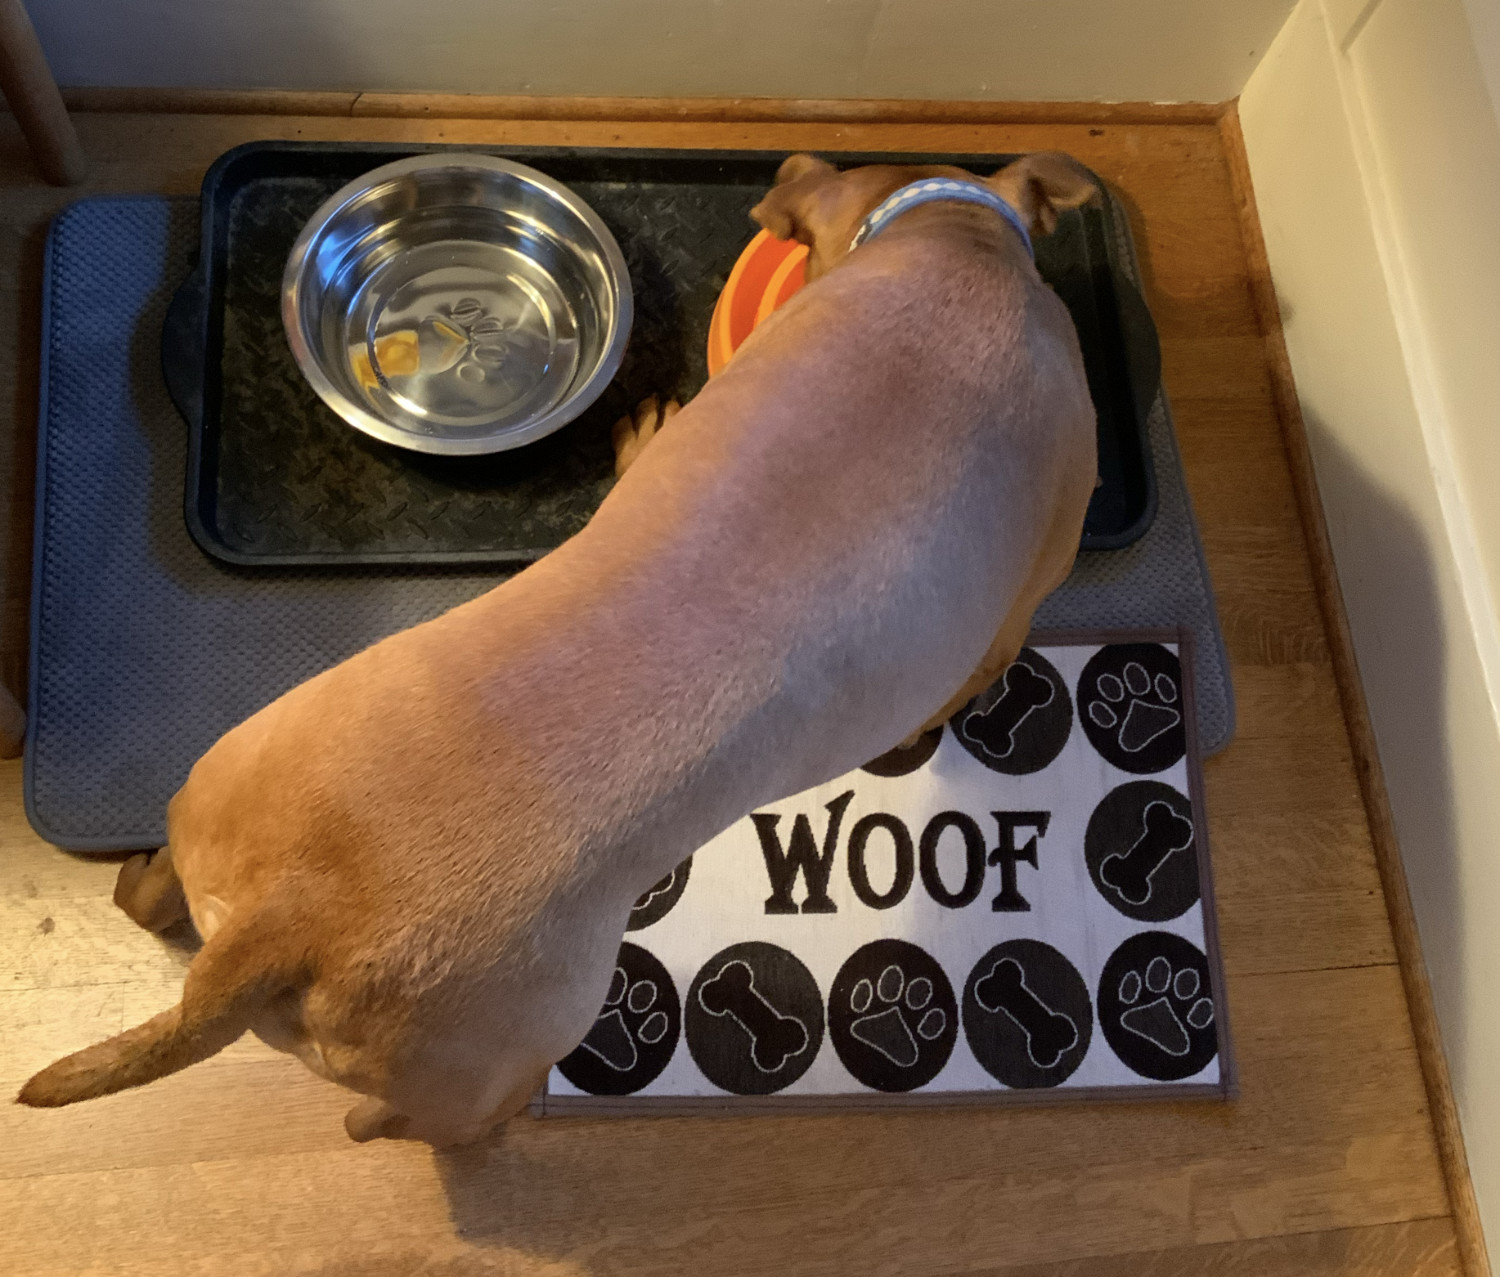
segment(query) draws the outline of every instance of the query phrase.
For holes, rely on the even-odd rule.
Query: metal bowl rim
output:
[[[431,455],[486,455],[514,449],[551,434],[578,417],[603,393],[619,368],[633,322],[633,289],[623,254],[609,229],[592,209],[564,185],[528,165],[476,152],[415,155],[372,169],[334,192],[313,214],[292,246],[283,274],[281,307],[284,332],[300,370],[318,396],[347,423],[382,442]],[[477,169],[504,173],[535,185],[580,219],[597,240],[618,297],[601,355],[588,379],[563,402],[530,423],[471,438],[440,438],[417,435],[392,424],[353,401],[327,376],[303,334],[299,312],[300,286],[311,247],[335,216],[348,205],[394,178],[422,172]]]

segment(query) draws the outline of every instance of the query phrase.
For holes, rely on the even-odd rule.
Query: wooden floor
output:
[[[241,1042],[213,1061],[144,1090],[53,1113],[0,1107],[0,1273],[467,1274],[974,1274],[1084,1277],[1458,1273],[1460,1264],[1406,1003],[1247,283],[1247,260],[1220,135],[1215,125],[740,125],[95,115],[78,119],[98,190],[191,193],[213,157],[238,141],[273,136],[738,147],[1005,151],[1063,147],[1113,181],[1129,202],[1165,354],[1165,373],[1232,657],[1241,717],[1237,741],[1207,768],[1208,811],[1243,1095],[1236,1103],[1143,1103],[881,1116],[634,1120],[518,1119],[487,1147],[448,1157],[403,1144],[350,1145],[339,1123],[347,1097],[257,1043]],[[114,865],[72,858],[38,841],[23,819],[19,764],[0,765],[0,1087],[11,1092],[36,1067],[172,1004],[180,982],[179,960],[110,907]],[[0,528],[6,569],[0,667],[14,688],[23,663],[40,243],[47,218],[68,197],[37,185],[14,133],[0,132],[0,388],[15,428],[0,432]]]

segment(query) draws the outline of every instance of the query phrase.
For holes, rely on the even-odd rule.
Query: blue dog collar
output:
[[[900,188],[874,209],[864,220],[852,239],[850,252],[878,234],[899,216],[923,204],[941,201],[956,201],[981,205],[1001,214],[1019,233],[1029,255],[1034,258],[1034,250],[1029,233],[1017,211],[1004,199],[979,183],[949,178],[929,178],[914,182]]]

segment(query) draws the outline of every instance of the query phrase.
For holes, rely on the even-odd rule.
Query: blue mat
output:
[[[153,847],[164,841],[165,805],[194,762],[219,735],[289,688],[390,633],[430,618],[498,583],[498,573],[234,569],[209,558],[191,541],[182,519],[187,429],[166,394],[160,371],[160,336],[165,307],[197,248],[196,200],[108,196],[75,203],[54,220],[46,251],[25,799],[28,817],[39,835],[72,850],[101,851]],[[1200,739],[1209,753],[1224,747],[1233,732],[1233,703],[1225,653],[1167,410],[1160,399],[1150,419],[1160,504],[1152,530],[1126,550],[1082,555],[1070,580],[1043,605],[1038,628],[1097,629],[1186,627],[1194,634]]]

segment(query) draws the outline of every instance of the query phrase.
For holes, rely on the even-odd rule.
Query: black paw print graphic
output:
[[[1158,1081],[1176,1081],[1198,1074],[1217,1053],[1216,1015],[1206,958],[1192,943],[1167,932],[1144,932],[1125,941],[1107,961],[1100,982],[1098,1002],[1101,1027],[1114,1053],[1135,1072]]]
[[[1117,644],[1102,648],[1086,664],[1078,684],[1078,701],[1081,721],[1087,738],[1104,758],[1118,768],[1136,774],[1152,774],[1172,767],[1186,752],[1186,734],[1182,688],[1183,671],[1177,655],[1161,644]]]
[[[578,1048],[557,1065],[565,1077],[581,1090],[598,1095],[630,1095],[655,1079],[671,1060],[680,1031],[680,1009],[678,995],[667,970],[655,956],[638,946],[626,942],[621,947],[602,1010]]]
[[[947,1062],[957,1036],[958,1018],[954,992],[941,966],[922,949],[906,941],[890,939],[871,942],[857,950],[841,967],[830,992],[829,1033],[840,1060],[858,1081],[873,1089],[888,1092],[907,1092],[931,1082]]]
[[[690,855],[668,875],[654,884],[635,902],[628,918],[626,931],[636,931],[651,926],[665,916],[678,902],[686,888],[691,868],[692,859]]]
[[[963,708],[951,720],[955,735],[965,750],[991,770],[1009,775],[1026,775],[1042,770],[1056,758],[1067,742],[1072,726],[1072,703],[1066,685],[1054,666],[1036,651],[1026,647],[998,681]]]

